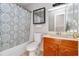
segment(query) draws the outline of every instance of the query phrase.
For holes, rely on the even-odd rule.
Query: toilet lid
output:
[[[26,47],[27,52],[28,51],[32,51],[37,49],[38,45],[38,43],[36,42],[34,42],[30,44]]]

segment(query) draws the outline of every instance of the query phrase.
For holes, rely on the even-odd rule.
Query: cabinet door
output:
[[[44,38],[44,56],[57,56],[58,52],[58,44],[56,44],[56,40],[51,38]]]
[[[77,41],[65,40],[61,40],[61,44],[59,46],[59,56],[78,56],[78,42]]]
[[[59,51],[59,56],[78,56],[78,50],[77,49],[65,46],[60,46]]]

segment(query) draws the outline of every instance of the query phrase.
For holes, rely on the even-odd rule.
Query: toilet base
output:
[[[31,51],[29,51],[28,56],[39,56],[40,52],[38,48],[37,50]]]
[[[29,54],[29,56],[36,56],[36,55],[35,51],[30,51]]]

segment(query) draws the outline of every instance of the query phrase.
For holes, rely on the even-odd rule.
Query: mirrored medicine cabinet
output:
[[[49,17],[48,15],[49,19],[49,24],[48,22],[49,26],[49,30],[48,28],[49,31],[62,32],[78,32],[78,26],[79,20],[78,22],[79,16],[78,18],[79,14],[79,4],[75,3],[77,4],[68,4],[54,8],[53,6],[53,9],[49,9],[48,11]]]

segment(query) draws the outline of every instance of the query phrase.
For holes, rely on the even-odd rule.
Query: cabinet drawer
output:
[[[61,45],[62,45],[74,48],[78,48],[78,41],[74,41],[68,40],[61,40]]]

